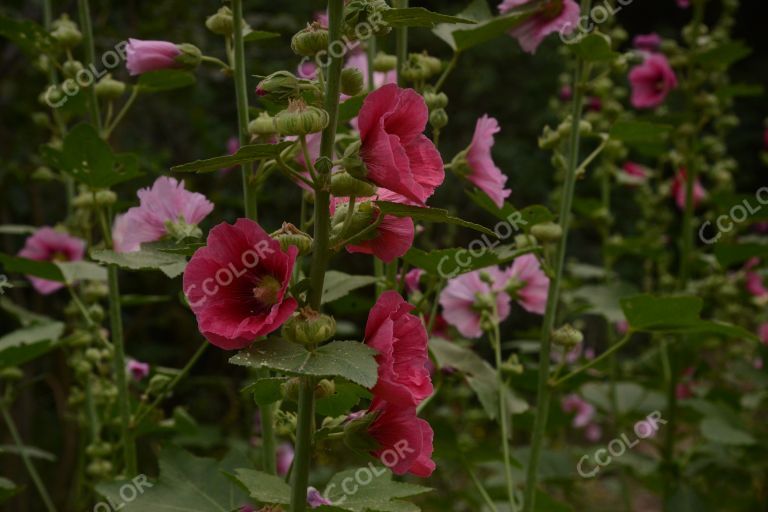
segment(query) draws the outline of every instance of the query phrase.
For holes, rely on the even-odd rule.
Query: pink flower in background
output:
[[[134,252],[140,250],[140,244],[160,240],[168,234],[169,224],[181,222],[191,226],[198,225],[215,207],[203,194],[186,191],[184,183],[168,177],[159,177],[151,188],[145,188],[138,191],[140,206],[129,209],[125,214],[116,217],[113,229],[113,240],[115,252]]]
[[[514,298],[528,312],[542,315],[545,312],[549,286],[549,279],[541,269],[538,259],[533,254],[526,254],[515,259],[511,267],[507,269],[504,273],[508,281],[513,280],[519,283],[519,287]]]
[[[228,154],[233,155],[239,150],[240,146],[239,139],[235,136],[231,136],[227,141],[226,146]],[[233,167],[222,168],[219,172],[225,173],[237,168],[237,166],[231,166]]]
[[[648,170],[643,166],[634,162],[626,161],[622,167],[622,171],[628,176],[639,182],[647,181],[648,176]]]
[[[626,320],[622,320],[618,322],[616,322],[615,326],[617,333],[621,335],[625,335],[628,332],[629,326],[628,322]]]
[[[595,407],[586,401],[577,394],[573,393],[562,398],[561,405],[562,410],[567,413],[575,413],[572,423],[572,427],[580,429],[585,427],[590,423],[591,423],[595,415]]]
[[[678,399],[683,400],[694,397],[694,391],[695,382],[692,380],[695,373],[695,368],[689,367],[683,371],[681,380],[677,383],[675,392]]]
[[[402,89],[394,84],[387,84],[367,96],[360,111],[358,123],[362,144],[360,155],[367,167],[367,178],[376,184],[404,196],[420,205],[424,205],[427,200],[444,180],[444,171],[442,158],[432,142],[423,133],[428,120],[429,113],[423,98],[414,89]]]
[[[678,7],[683,8],[689,8],[690,6],[690,0],[676,0]]]
[[[422,269],[415,268],[406,273],[405,280],[405,288],[408,293],[412,293],[419,290],[419,282],[421,278],[425,273]]]
[[[332,502],[322,496],[322,494],[315,488],[310,486],[307,490],[307,502],[312,509],[325,505],[332,505]]]
[[[129,375],[136,381],[141,381],[149,375],[150,369],[149,364],[132,359],[129,359],[126,365],[126,369]]]
[[[672,194],[679,209],[684,211],[686,209],[687,187],[687,171],[682,168],[678,172],[672,186]],[[707,193],[698,178],[694,184],[693,195],[694,208],[697,208],[701,203],[707,197]]]
[[[550,34],[557,32],[563,35],[571,34],[577,27],[580,15],[580,6],[573,0],[562,0],[562,2],[552,0],[538,13],[528,19],[518,26],[509,31],[509,35],[516,38],[524,51],[530,53],[534,53],[543,40]],[[505,0],[497,7],[502,15],[513,9],[531,3],[530,0]]]
[[[568,102],[572,99],[573,95],[571,87],[567,85],[563,85],[560,90],[559,95],[560,100],[564,102]]]
[[[655,33],[651,33],[649,34],[640,34],[635,36],[633,40],[633,45],[636,49],[645,51],[652,52],[658,51],[661,45],[662,41],[661,37]]]
[[[599,424],[595,423],[589,423],[584,430],[584,434],[586,439],[591,442],[595,442],[599,441],[602,436],[602,428]]]
[[[500,209],[503,205],[505,199],[511,194],[511,190],[504,188],[508,178],[495,164],[492,157],[491,150],[494,144],[494,135],[500,131],[498,121],[486,114],[477,120],[475,130],[472,141],[468,149],[466,158],[471,171],[467,179],[488,195]]]
[[[768,344],[768,323],[764,323],[759,327],[758,331],[758,335],[762,343],[767,344]]]
[[[439,302],[443,309],[443,315],[447,322],[457,328],[462,335],[468,338],[480,338],[483,333],[481,326],[481,314],[479,307],[482,298],[495,297],[496,306],[499,322],[504,320],[510,315],[510,297],[503,289],[504,285],[508,280],[508,276],[497,268],[489,268],[482,271],[473,271],[451,279],[440,295]],[[487,273],[495,284],[492,288],[482,277],[482,272]]]
[[[18,254],[20,257],[36,261],[61,262],[81,261],[84,257],[86,244],[84,240],[57,231],[50,227],[42,227],[25,240],[25,244]],[[64,287],[63,283],[44,279],[32,276],[27,276],[35,290],[42,295],[49,295]]]
[[[293,245],[285,253],[281,248],[279,242],[268,235],[255,221],[239,218],[234,225],[223,223],[213,228],[209,233],[206,246],[197,250],[186,268],[183,278],[183,290],[197,319],[200,332],[213,344],[225,350],[244,349],[260,336],[264,336],[278,329],[297,308],[297,300],[286,295],[298,250]]]
[[[602,109],[602,99],[598,96],[590,96],[587,101],[585,107],[589,111],[596,112],[600,112]]]
[[[287,442],[279,445],[276,450],[276,469],[278,476],[284,477],[288,474],[294,459],[294,449],[292,444]]]
[[[662,104],[671,90],[677,87],[678,83],[676,76],[665,56],[660,54],[651,54],[646,57],[643,63],[633,68],[628,75],[632,90],[631,102],[634,107],[639,109],[654,108]]]
[[[368,411],[379,414],[369,427],[368,432],[380,445],[372,454],[378,458],[394,473],[398,475],[409,473],[419,477],[429,477],[435,469],[435,464],[432,458],[434,433],[428,422],[417,417],[416,406],[398,406],[375,397]],[[402,447],[398,452],[397,446]],[[402,449],[403,445],[409,449]]]
[[[131,75],[139,75],[151,71],[175,67],[177,66],[176,59],[181,53],[178,47],[173,43],[165,41],[149,40],[140,40],[131,38],[126,48],[126,67]]]
[[[746,272],[745,277],[747,291],[752,295],[756,297],[763,297],[768,296],[768,290],[765,286],[761,274],[752,269],[760,265],[760,260],[757,258],[752,258],[745,264],[744,268]]]
[[[385,291],[379,298],[369,314],[365,332],[365,343],[379,353],[376,357],[378,365],[378,380],[372,391],[376,397],[399,406],[417,405],[432,393],[433,389],[431,379],[426,366],[428,360],[427,345],[428,338],[424,325],[418,317],[410,313],[415,308],[407,303],[396,291]]]
[[[370,88],[369,81],[368,59],[366,53],[362,51],[355,51],[350,53],[350,55],[345,64],[345,68],[357,68],[361,73],[363,77],[366,90]],[[397,84],[397,73],[395,69],[387,72],[381,72],[375,71],[373,78],[374,82],[373,89],[377,89],[386,84]]]

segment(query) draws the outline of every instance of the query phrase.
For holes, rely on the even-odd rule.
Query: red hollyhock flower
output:
[[[367,431],[381,446],[372,454],[380,459],[382,463],[398,475],[409,473],[419,477],[430,477],[436,466],[431,457],[433,450],[433,431],[428,422],[416,416],[416,406],[404,407],[389,403],[376,397],[368,411],[379,413]]]
[[[367,178],[376,184],[404,196],[422,206],[444,179],[443,160],[434,145],[423,133],[428,120],[429,112],[424,100],[417,92],[411,89],[403,89],[394,84],[386,84],[367,96],[360,111],[358,125],[362,144],[360,155],[367,167]]]
[[[271,238],[256,222],[246,219],[238,219],[234,225],[223,223],[213,228],[209,233],[206,246],[197,250],[186,268],[183,280],[184,290],[191,307],[197,318],[199,330],[211,343],[225,350],[243,349],[257,338],[275,331],[297,309],[297,302],[294,298],[285,296],[298,251],[296,247],[290,247],[287,252],[282,251],[279,242]]]
[[[415,406],[431,394],[433,389],[427,365],[428,358],[427,347],[427,333],[421,320],[409,312],[415,308],[407,303],[396,291],[387,291],[382,294],[369,314],[365,335],[366,344],[378,351],[377,359],[378,367],[378,381],[372,391],[376,398],[401,406]]]

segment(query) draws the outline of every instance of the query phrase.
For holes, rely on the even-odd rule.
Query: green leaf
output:
[[[726,69],[736,62],[745,58],[752,53],[752,49],[741,41],[731,41],[700,53],[693,57],[694,62],[713,68]]]
[[[654,156],[665,150],[667,141],[672,129],[671,125],[653,123],[645,121],[619,121],[614,124],[609,133],[612,139],[621,141],[643,154],[649,156]]]
[[[509,231],[516,232],[528,232],[532,226],[542,223],[550,222],[555,220],[555,215],[546,207],[542,205],[534,205],[526,207],[521,210],[517,210],[512,204],[505,202],[500,209],[484,192],[478,190],[467,190],[467,194],[473,202],[498,219],[505,222],[508,227],[503,229],[498,224],[495,228],[501,237]]]
[[[49,262],[32,260],[0,253],[0,262],[6,271],[29,275],[53,281],[72,284],[79,280],[107,280],[106,270],[91,262],[82,261],[72,262]]]
[[[0,505],[6,501],[20,492],[23,489],[15,485],[12,481],[2,477],[0,477]]]
[[[734,265],[743,263],[754,257],[762,259],[768,258],[768,245],[757,243],[740,243],[736,244],[718,243],[714,249],[714,253],[720,265],[726,268]]]
[[[24,52],[29,58],[34,58],[42,54],[52,54],[56,52],[57,48],[57,43],[49,33],[40,25],[28,19],[22,19],[18,20],[2,15],[0,18],[0,36],[4,37],[10,40]]]
[[[113,264],[125,269],[134,270],[160,270],[170,278],[174,278],[182,274],[186,266],[187,262],[185,256],[177,254],[170,253],[149,249],[143,246],[141,250],[136,252],[122,253],[118,253],[110,250],[98,249],[91,250],[91,257],[95,260],[107,264]]]
[[[306,375],[322,377],[340,376],[370,389],[375,385],[377,378],[377,366],[374,356],[376,351],[357,341],[335,341],[320,347],[313,352],[309,351],[302,345],[278,338],[271,338],[253,344],[249,349],[241,351],[230,359],[231,364],[256,368],[268,368],[293,375]]]
[[[68,284],[73,284],[81,280],[102,281],[107,281],[107,273],[104,268],[94,263],[86,261],[75,261],[73,262],[59,262],[53,263],[58,267],[61,272],[64,282]]]
[[[622,299],[621,305],[627,320],[631,328],[636,331],[651,332],[684,333],[704,333],[715,334],[735,338],[744,338],[759,341],[755,334],[740,327],[725,323],[700,319],[700,314],[703,307],[703,302],[701,298],[692,296],[676,296],[660,297],[648,295],[640,295],[634,297]]]
[[[64,330],[64,323],[54,322],[21,328],[0,338],[0,367],[18,366],[43,355],[55,347]]]
[[[260,406],[267,406],[277,402],[282,399],[281,385],[286,382],[286,378],[276,378],[262,378],[257,380],[246,388],[252,395],[255,403]]]
[[[152,93],[172,90],[190,86],[195,84],[196,80],[195,76],[189,72],[176,69],[164,69],[145,73],[140,76],[137,85],[142,92],[147,92]]]
[[[592,33],[578,40],[579,41],[569,45],[575,55],[588,62],[598,62],[612,60],[617,57],[617,53],[612,50],[610,40],[605,35],[597,33]]]
[[[624,314],[620,305],[620,300],[623,298],[637,295],[637,288],[629,283],[617,281],[608,284],[598,285],[588,285],[579,287],[571,292],[570,296],[575,299],[581,300],[589,304],[591,308],[589,312],[602,315],[609,321],[613,323],[619,322],[624,320]]]
[[[454,342],[450,342],[439,338],[432,338],[429,342],[429,349],[437,361],[440,367],[453,367],[464,374],[470,387],[474,390],[489,418],[493,419],[497,418],[499,407],[499,394],[495,370],[483,359],[470,349],[465,348]],[[507,389],[507,397],[508,411],[512,414],[520,414],[528,410],[528,404],[523,400],[515,395],[511,390]]]
[[[250,496],[263,504],[289,504],[291,488],[282,478],[259,471],[243,468],[235,469],[235,477],[248,491]]]
[[[521,24],[541,7],[535,3],[526,4],[500,16],[494,17],[485,0],[474,0],[466,9],[458,15],[462,17],[475,20],[477,24],[467,28],[450,24],[442,24],[436,27],[433,31],[438,37],[444,41],[456,52],[461,52],[504,35],[510,30]]]
[[[243,37],[243,42],[254,42],[266,40],[276,38],[281,36],[281,34],[276,32],[267,31],[259,30],[252,30]]]
[[[322,495],[337,507],[345,510],[357,512],[372,511],[379,512],[404,512],[421,510],[416,506],[400,500],[406,498],[430,492],[430,488],[417,485],[393,481],[391,472],[383,467],[366,466],[368,467],[351,469],[335,474],[326,487]],[[359,483],[364,477],[365,486]],[[352,493],[349,489],[356,489]]]
[[[6,297],[0,297],[0,308],[7,313],[16,318],[23,327],[31,326],[37,324],[51,323],[54,320],[49,317],[32,312],[14,303]]]
[[[92,188],[107,188],[134,178],[141,175],[135,156],[129,154],[113,155],[109,146],[99,135],[95,128],[88,124],[79,124],[72,129],[64,139],[61,157],[62,170],[73,176],[76,180],[87,185]]]
[[[495,237],[494,232],[480,225],[455,217],[451,216],[447,210],[432,208],[425,208],[397,203],[384,201],[374,201],[383,214],[387,214],[399,217],[409,217],[415,220],[453,224],[472,229],[486,234]]]
[[[755,438],[747,432],[732,426],[719,418],[708,417],[703,419],[700,425],[702,435],[707,439],[713,442],[733,446],[741,446],[752,445],[756,443]]]
[[[328,271],[325,278],[322,297],[322,303],[329,303],[342,298],[357,289],[374,284],[377,280],[375,277],[362,275],[360,276],[355,276],[336,271]]]
[[[24,446],[20,449],[15,445],[0,445],[0,454],[19,454],[24,453],[30,457],[53,462],[57,459],[53,454],[38,448],[31,446]]]
[[[239,509],[248,499],[239,486],[221,472],[234,472],[234,464],[242,465],[240,459],[236,462],[227,458],[220,462],[213,459],[197,457],[177,448],[166,448],[159,454],[159,481],[138,486],[134,481],[120,481],[97,484],[96,489],[101,495],[115,503],[125,504],[121,512],[229,512]],[[120,489],[126,485],[132,485],[137,494],[136,500],[128,502],[120,497]]]
[[[495,265],[502,265],[510,262],[522,255],[530,253],[536,248],[517,249],[512,245],[506,245],[490,248],[492,242],[479,248],[468,249],[462,248],[455,248],[435,250],[428,252],[414,248],[410,249],[402,258],[414,267],[419,268],[430,274],[444,278],[451,278],[465,273]]]
[[[360,110],[364,101],[368,94],[360,94],[346,100],[339,105],[339,124],[344,123],[358,116]]]
[[[235,154],[200,160],[172,167],[171,172],[184,172],[205,173],[218,171],[223,168],[227,168],[261,159],[269,159],[274,158],[288,147],[295,143],[288,140],[277,144],[255,144],[242,146]]]
[[[335,393],[330,396],[319,399],[316,403],[316,412],[322,416],[335,417],[340,416],[348,412],[363,398],[371,398],[370,392],[361,386],[352,383],[335,381]]]
[[[393,27],[421,27],[432,28],[441,23],[458,24],[472,24],[477,23],[471,19],[437,13],[428,10],[422,7],[408,7],[406,8],[393,8],[382,11],[382,19],[388,24]]]
[[[620,414],[636,413],[643,414],[665,409],[666,401],[664,395],[656,391],[646,389],[633,382],[617,382],[615,386],[617,410]],[[580,390],[584,398],[604,411],[608,412],[612,411],[611,394],[612,390],[610,384],[606,383],[591,382],[583,385]]]

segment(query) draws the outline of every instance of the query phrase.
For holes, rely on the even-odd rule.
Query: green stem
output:
[[[485,488],[482,483],[477,476],[470,465],[465,460],[464,464],[470,476],[470,477],[478,490],[486,504],[492,512],[499,512],[493,500],[490,496]]]
[[[80,26],[83,37],[83,44],[85,51],[85,55],[84,68],[89,69],[96,62],[94,39],[90,11],[89,0],[78,0],[78,7]],[[101,131],[102,125],[100,116],[98,100],[95,91],[95,87],[91,86],[87,88],[88,100],[90,103],[91,120],[98,130]]]
[[[408,28],[405,26],[400,26],[395,29],[396,37],[397,76],[397,81],[399,87],[406,87],[406,82],[402,74],[402,70],[406,62],[408,53]],[[394,0],[394,8],[407,8],[410,0]]]
[[[310,377],[301,377],[299,388],[295,462],[292,471],[291,512],[304,512],[307,507],[307,491],[311,458],[314,415],[314,379]],[[314,242],[310,274],[310,289],[308,295],[309,306],[313,309],[319,311],[321,307],[322,290],[329,257],[330,213],[330,166],[325,163],[316,169],[318,177],[315,189],[314,220]],[[328,67],[325,94],[325,109],[329,116],[329,123],[322,135],[320,156],[325,160],[332,162],[338,121],[338,113],[342,59],[329,52],[332,56]],[[329,44],[332,45],[341,40],[341,26],[344,8],[344,0],[328,0],[329,29]]]
[[[450,74],[455,68],[461,53],[459,51],[455,51],[451,59],[440,77],[435,85],[435,92],[439,92],[443,86],[447,78]]]
[[[0,407],[5,422],[27,470],[35,486],[39,493],[46,508],[49,512],[56,512],[56,508],[29,456],[29,455],[21,439],[15,424],[8,410],[5,400],[0,400]]]
[[[608,359],[630,341],[633,333],[632,331],[628,331],[626,335],[622,339],[615,343],[608,349],[599,356],[568,374],[557,380],[549,382],[549,387],[554,388],[558,387],[567,381]]]
[[[140,90],[138,86],[133,86],[130,95],[121,108],[121,109],[110,124],[104,129],[103,136],[105,140],[109,138],[114,130],[119,124],[132,106],[136,99]]]
[[[526,483],[524,495],[524,512],[534,512],[539,463],[547,426],[551,397],[551,389],[548,382],[550,369],[551,336],[556,319],[566,252],[576,180],[576,170],[578,166],[580,137],[579,123],[582,115],[584,93],[585,63],[579,58],[576,63],[572,87],[574,94],[571,116],[571,123],[568,164],[560,208],[559,221],[564,232],[558,244],[554,268],[555,272],[549,286],[546,310],[541,333],[541,350],[539,356],[539,371],[537,391],[538,402],[533,431],[533,435],[526,475]],[[581,12],[589,12],[591,0],[582,0]]]
[[[374,62],[377,50],[377,42],[376,37],[372,35],[366,42],[366,53],[368,69],[367,71],[368,91],[372,91],[375,89],[375,85],[374,81],[375,77]]]

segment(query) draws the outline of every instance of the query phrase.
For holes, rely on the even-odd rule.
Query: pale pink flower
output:
[[[572,393],[562,398],[561,405],[562,410],[567,413],[576,413],[572,421],[572,425],[574,428],[581,429],[587,427],[592,421],[595,415],[595,407],[578,395],[579,394]]]
[[[466,158],[471,171],[467,179],[488,195],[500,209],[503,205],[505,199],[511,194],[511,190],[504,188],[507,178],[498,166],[494,163],[491,152],[494,142],[494,135],[500,131],[498,121],[486,114],[477,120],[475,130],[472,141],[468,149]]]
[[[756,297],[763,297],[768,296],[768,289],[765,287],[762,276],[756,271],[752,269],[760,265],[760,260],[757,258],[752,258],[745,264],[744,269],[746,272],[745,276],[746,288],[750,294]]]
[[[182,53],[174,43],[165,41],[149,40],[140,40],[131,38],[126,48],[126,67],[131,75],[139,75],[151,71],[175,67],[177,66],[176,58]]]
[[[284,477],[288,474],[295,456],[293,445],[287,442],[279,445],[276,450],[276,469],[278,476]]]
[[[131,208],[124,214],[116,218],[113,230],[114,249],[118,252],[134,252],[140,250],[140,244],[160,240],[168,234],[168,225],[180,222],[190,225],[198,225],[215,207],[204,195],[187,191],[184,187],[184,182],[168,177],[159,177],[151,188],[145,188],[138,191],[140,206]]]
[[[490,268],[482,271],[475,271],[461,275],[450,280],[447,285],[441,293],[439,301],[444,310],[443,315],[447,322],[457,328],[462,335],[468,338],[478,338],[482,336],[481,315],[479,308],[481,301],[490,300],[495,300],[499,323],[504,320],[510,315],[510,297],[503,289],[504,285],[508,280],[507,276],[497,268]],[[483,277],[484,272],[494,284],[493,288]]]
[[[549,279],[543,271],[537,258],[531,254],[526,254],[515,259],[511,267],[506,270],[504,274],[509,281],[514,281],[519,285],[513,298],[528,312],[542,315],[545,312],[548,294],[549,284]],[[508,281],[507,288],[510,283]]]
[[[681,168],[678,172],[672,186],[672,193],[679,209],[684,211],[686,209],[687,187],[687,173],[685,169]],[[707,193],[698,178],[694,184],[693,197],[694,208],[697,208],[701,202],[707,198]]]
[[[86,241],[55,230],[50,227],[44,227],[39,229],[32,235],[26,239],[24,246],[18,254],[22,258],[39,261],[54,262],[64,262],[79,261],[84,258]],[[32,276],[27,276],[35,290],[42,295],[49,295],[64,287],[63,283],[44,279]]]
[[[516,38],[523,50],[529,53],[534,53],[542,41],[549,35],[556,32],[565,35],[572,33],[577,27],[580,15],[580,6],[573,0],[552,0],[538,13],[528,19],[518,26],[509,31],[509,35]],[[501,15],[513,9],[528,4],[531,0],[504,0],[498,7]]]
[[[758,335],[762,343],[768,345],[768,323],[764,323],[759,327],[758,331]]]
[[[629,79],[632,89],[631,103],[636,108],[641,109],[654,108],[662,104],[671,90],[675,89],[678,84],[677,78],[666,57],[661,54],[648,54],[643,63],[633,68],[629,74]]]
[[[307,502],[312,509],[325,505],[332,505],[332,502],[325,498],[317,489],[313,487],[309,487],[307,490]]]
[[[129,359],[126,365],[126,369],[129,375],[137,382],[142,380],[148,376],[150,371],[150,367],[148,363],[141,362],[134,359]]]

